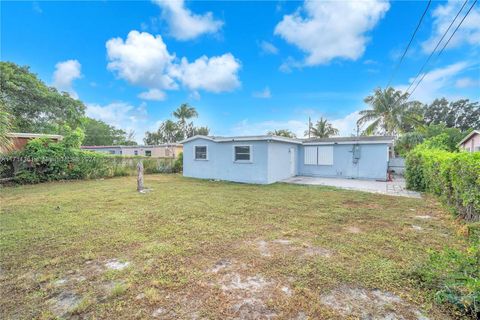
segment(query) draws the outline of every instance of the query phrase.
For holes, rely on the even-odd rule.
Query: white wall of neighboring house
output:
[[[464,151],[473,152],[479,152],[480,150],[480,134],[476,133],[475,133],[467,140],[463,142],[460,146],[460,148],[466,150]]]

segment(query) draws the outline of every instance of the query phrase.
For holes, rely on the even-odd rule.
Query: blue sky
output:
[[[376,87],[386,85],[425,7],[427,2],[343,1],[276,1],[254,2],[239,1],[173,2],[147,1],[39,2],[1,2],[1,60],[29,66],[44,81],[81,99],[87,106],[87,114],[127,130],[134,129],[140,143],[146,130],[156,130],[159,122],[170,117],[172,110],[185,101],[196,107],[200,114],[195,124],[208,126],[214,135],[265,134],[267,130],[288,128],[301,135],[306,128],[308,116],[313,118],[328,117],[344,136],[354,133],[358,110],[364,109],[363,98]],[[477,4],[442,55],[426,68],[429,72],[412,97],[428,103],[436,97],[480,99],[480,10]],[[441,35],[464,2],[433,1],[410,50],[391,83],[396,87],[404,90],[416,74]],[[474,1],[470,0],[460,17]]]

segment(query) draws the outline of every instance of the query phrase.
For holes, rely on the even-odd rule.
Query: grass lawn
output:
[[[432,198],[413,199],[342,190],[324,187],[278,184],[263,186],[195,180],[175,175],[148,175],[145,180],[151,192],[142,195],[136,192],[136,179],[131,177],[92,181],[60,182],[0,189],[0,319],[56,318],[139,319],[147,318],[170,319],[174,318],[211,319],[239,318],[318,319],[357,318],[422,319],[422,314],[431,319],[449,319],[448,313],[434,304],[431,295],[420,287],[413,275],[416,266],[427,258],[427,249],[439,249],[446,245],[462,246],[464,240],[456,235],[454,221]]]

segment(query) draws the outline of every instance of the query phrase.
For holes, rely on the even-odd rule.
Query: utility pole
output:
[[[310,140],[311,132],[311,117],[309,117],[308,120],[308,137]]]

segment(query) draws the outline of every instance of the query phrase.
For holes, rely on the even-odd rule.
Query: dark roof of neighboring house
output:
[[[480,134],[480,130],[473,130],[473,131],[462,139],[457,145],[457,147],[459,146],[470,139],[470,138],[476,134]]]
[[[306,139],[296,139],[270,135],[248,136],[235,136],[231,137],[211,136],[206,136],[196,135],[198,136],[191,137],[180,142],[181,143],[185,143],[197,139],[204,139],[216,142],[246,141],[275,141],[292,143],[303,144],[308,144],[323,143],[327,144],[344,143],[386,143],[391,144],[394,139],[392,136],[369,136],[347,137],[318,138]]]

